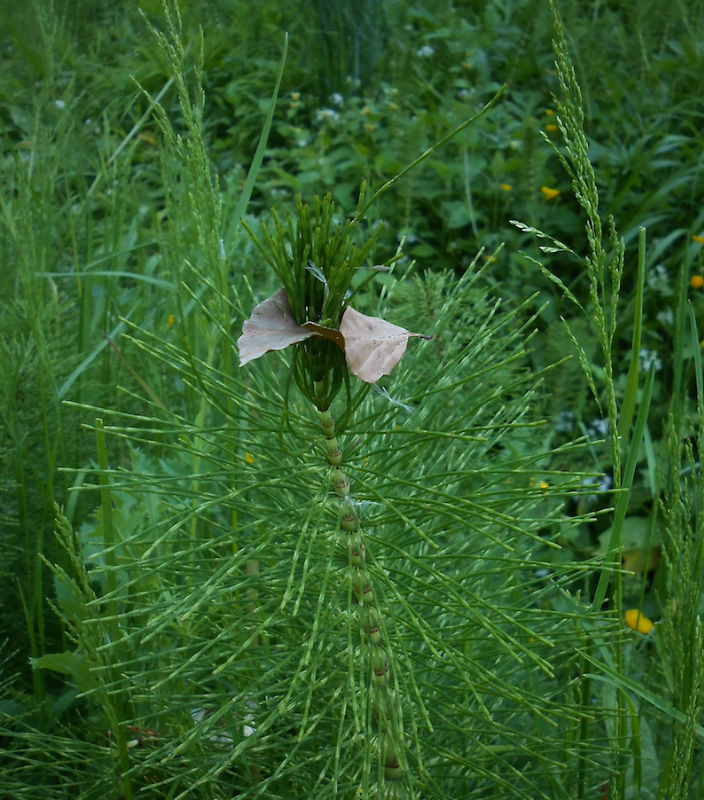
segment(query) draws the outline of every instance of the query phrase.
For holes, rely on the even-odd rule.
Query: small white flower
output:
[[[640,350],[639,355],[640,365],[641,369],[645,371],[649,369],[650,365],[654,363],[654,369],[656,372],[662,370],[662,361],[660,360],[656,351],[650,351],[644,348]]]
[[[316,121],[320,122],[329,120],[334,121],[339,118],[339,113],[332,109],[326,108],[321,108],[316,111]]]
[[[593,487],[596,492],[601,493],[609,491],[612,486],[612,480],[610,476],[605,475],[600,479],[589,477],[585,478],[581,481],[581,485],[585,487]],[[584,495],[585,503],[592,504],[597,502],[598,498],[597,494]]]
[[[600,492],[607,492],[612,488],[613,482],[612,478],[608,475],[604,475],[600,482],[598,483],[597,490]]]
[[[344,98],[342,94],[336,92],[331,95],[330,99],[332,103],[339,107],[341,107],[344,103]]]
[[[209,741],[218,744],[233,744],[233,737],[228,733],[226,732],[222,734],[215,734],[209,737]]]
[[[428,58],[434,55],[435,51],[433,47],[429,45],[425,45],[419,49],[416,53],[417,57],[422,58]]]
[[[667,268],[662,264],[657,264],[650,272],[648,276],[648,284],[650,288],[658,291],[662,291],[667,287],[669,280],[669,276]]]
[[[57,99],[55,102],[55,105],[57,109],[62,110],[65,108],[65,101],[61,99]]]
[[[555,425],[556,432],[561,433],[568,433],[574,428],[575,416],[574,412],[567,410],[563,410],[559,412]]]
[[[308,140],[306,139],[299,139],[297,143],[299,147],[304,147],[308,144]]]
[[[471,95],[471,94],[470,90],[464,88],[460,90],[459,90],[457,94],[458,99],[463,100],[464,100],[468,99]]]
[[[659,312],[656,316],[657,320],[666,325],[673,325],[674,321],[674,316],[672,308],[669,307],[664,310]]]
[[[352,76],[347,76],[346,83],[354,89],[361,88],[361,81],[359,78]]]
[[[598,419],[594,419],[587,431],[590,437],[595,438],[606,437],[609,431],[609,424],[608,420]]]

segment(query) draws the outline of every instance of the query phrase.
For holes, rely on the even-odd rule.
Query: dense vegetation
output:
[[[10,798],[601,798],[704,798],[702,694],[704,675],[704,516],[702,512],[704,265],[703,3],[699,0],[561,0],[557,18],[549,0],[198,2],[37,1],[0,8],[0,492],[0,660],[0,796]],[[420,334],[390,375],[365,384],[331,339],[311,339],[239,366],[237,341],[252,310],[284,284],[296,319],[338,329],[346,304]]]

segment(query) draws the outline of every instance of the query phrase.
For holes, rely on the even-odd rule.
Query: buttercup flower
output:
[[[697,243],[704,243],[704,236],[694,235],[692,235],[692,240]]]
[[[545,130],[549,132],[553,132],[557,130],[557,126],[554,124],[548,124],[545,126]]]
[[[654,626],[653,622],[642,614],[638,609],[630,609],[625,612],[625,623],[633,630],[643,634],[648,634]]]
[[[541,187],[541,191],[547,200],[551,200],[555,198],[560,194],[559,190],[550,188],[545,186]]]
[[[690,286],[695,289],[701,289],[704,284],[704,278],[699,275],[693,275],[690,281]]]
[[[506,192],[511,191],[512,187],[511,185],[504,183],[502,184],[501,185],[501,189]]]

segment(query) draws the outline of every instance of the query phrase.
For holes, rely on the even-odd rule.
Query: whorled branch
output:
[[[382,621],[382,611],[366,567],[366,555],[363,533],[353,507],[350,490],[350,480],[342,468],[342,453],[336,436],[335,421],[328,409],[318,412],[325,440],[328,462],[332,469],[332,486],[341,503],[341,527],[347,554],[353,594],[357,601],[361,628],[366,648],[366,657],[373,673],[374,693],[374,712],[377,719],[385,779],[392,782],[402,781],[405,774],[402,737],[400,731],[400,710],[398,697],[394,689],[394,679],[388,660],[389,645]],[[400,786],[397,782],[391,794],[395,797],[399,796]]]

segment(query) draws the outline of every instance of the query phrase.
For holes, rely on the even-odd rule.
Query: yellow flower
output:
[[[692,235],[692,240],[697,243],[704,243],[704,236],[694,235]]]
[[[701,289],[704,284],[704,278],[699,275],[694,275],[690,281],[690,286],[695,289]]]
[[[247,452],[245,455],[245,461],[249,464],[254,464],[254,458]]]
[[[643,634],[648,634],[654,626],[652,621],[646,617],[637,609],[631,609],[625,612],[625,622],[631,629]]]
[[[556,198],[560,194],[559,190],[550,188],[544,186],[540,188],[547,201]]]
[[[552,116],[554,113],[555,112],[551,109],[546,109],[545,114],[549,116]]]
[[[545,481],[541,481],[539,485],[539,488],[545,490],[549,488],[549,484]]]
[[[511,191],[512,187],[511,185],[504,183],[502,184],[501,185],[501,189],[506,192]]]
[[[292,100],[294,101],[298,101],[300,98],[300,93],[298,92],[293,92],[291,95]]]
[[[174,319],[173,315],[169,315],[167,319],[167,325],[171,325],[174,323]]]
[[[389,104],[389,108],[393,110],[398,110],[399,106],[395,103],[394,102],[390,102]]]
[[[557,130],[557,126],[554,124],[547,124],[545,127],[546,131],[551,132],[553,132]]]

